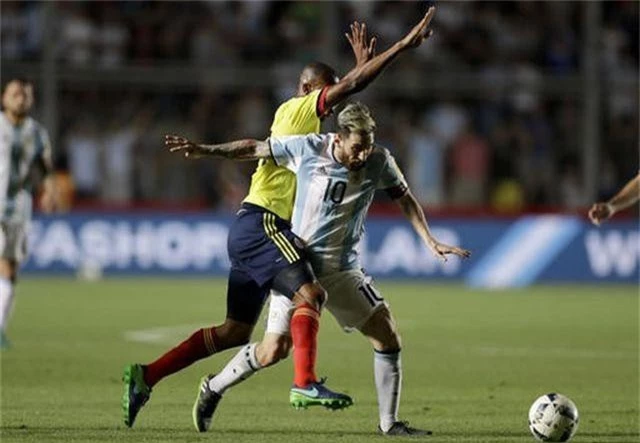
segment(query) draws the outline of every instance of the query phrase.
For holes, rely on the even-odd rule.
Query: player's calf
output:
[[[267,332],[262,341],[257,346],[255,351],[257,360],[263,368],[273,365],[280,361],[288,357],[291,346],[291,341],[288,336]]]

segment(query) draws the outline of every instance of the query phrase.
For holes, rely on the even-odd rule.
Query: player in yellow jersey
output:
[[[125,388],[123,403],[125,424],[132,426],[138,412],[148,399],[153,386],[163,378],[211,354],[248,342],[269,291],[274,289],[291,299],[295,307],[291,322],[295,369],[294,388],[309,394],[309,404],[318,404],[335,410],[352,405],[351,397],[329,390],[315,375],[316,344],[320,312],[327,295],[317,281],[306,259],[302,241],[291,231],[290,220],[295,192],[295,176],[267,160],[260,164],[253,176],[251,188],[229,232],[228,250],[232,265],[229,276],[227,299],[227,318],[222,325],[198,330],[186,340],[149,365],[132,364],[125,368]],[[432,7],[423,18],[405,37],[383,53],[359,64],[339,82],[333,70],[320,62],[307,65],[301,74],[298,87],[298,96],[282,104],[276,113],[271,131],[275,135],[293,135],[319,131],[320,119],[329,113],[331,108],[347,97],[365,88],[401,52],[420,45],[432,32],[427,29],[435,11]],[[194,407],[194,422],[198,431],[206,431],[220,396],[209,389],[206,381]],[[251,345],[241,352],[247,366],[260,366],[263,359],[256,351],[257,346]],[[359,46],[357,52],[372,55],[374,40]],[[180,144],[181,137],[167,136],[166,145]],[[354,44],[354,33],[349,40]],[[359,27],[359,38],[363,29]]]

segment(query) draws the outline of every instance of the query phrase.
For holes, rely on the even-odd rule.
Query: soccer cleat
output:
[[[389,436],[401,436],[416,437],[423,436],[432,435],[432,431],[428,430],[423,430],[410,427],[406,421],[397,421],[392,425],[390,429],[385,432],[378,425],[378,433],[382,435]]]
[[[347,408],[353,404],[353,400],[348,395],[331,391],[324,384],[326,379],[322,379],[321,381],[313,383],[301,388],[294,385],[291,389],[290,394],[290,404],[297,409],[306,409],[310,406],[324,406],[325,408],[335,410]]]
[[[209,381],[216,376],[211,374],[202,378],[197,397],[192,410],[192,415],[195,428],[200,432],[206,432],[210,427],[213,415],[222,396],[209,388]]]
[[[123,378],[124,384],[124,391],[122,399],[122,406],[125,426],[132,427],[139,412],[142,407],[150,398],[151,390],[146,384],[144,380],[144,374],[143,367],[139,364],[132,364],[125,367]]]

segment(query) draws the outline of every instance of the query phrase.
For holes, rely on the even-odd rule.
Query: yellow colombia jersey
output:
[[[264,208],[287,220],[291,219],[296,188],[296,175],[284,167],[277,166],[272,159],[262,159],[259,163],[255,172],[253,173],[249,193],[244,201]],[[321,90],[316,90],[302,97],[295,97],[280,105],[275,114],[271,129],[271,136],[305,135],[312,133],[318,133],[320,129],[320,119],[317,115],[316,108]]]

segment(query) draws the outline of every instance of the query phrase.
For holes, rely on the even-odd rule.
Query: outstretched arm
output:
[[[467,250],[459,247],[451,246],[439,242],[432,236],[422,208],[409,189],[403,196],[395,200],[400,207],[404,215],[411,223],[414,229],[432,252],[438,257],[446,261],[447,259],[446,255],[453,254],[463,258],[469,257],[471,253]]]
[[[435,13],[435,7],[431,6],[428,10],[420,22],[401,40],[382,53],[374,57],[363,64],[358,64],[336,84],[329,87],[326,94],[326,104],[329,109],[348,97],[364,89],[402,52],[409,49],[417,47],[433,33],[428,27]],[[354,45],[350,38],[350,44]],[[358,30],[361,34],[362,29]],[[371,51],[375,50],[372,46]],[[358,38],[362,38],[360,34]],[[375,40],[372,45],[375,45]]]
[[[268,142],[252,139],[246,139],[234,141],[226,143],[209,145],[195,143],[184,137],[173,135],[165,135],[165,146],[172,152],[183,153],[186,158],[198,158],[206,156],[215,156],[238,160],[256,160],[271,157],[271,151]]]
[[[632,179],[612,198],[607,202],[601,202],[593,204],[588,214],[591,221],[596,225],[612,217],[615,213],[627,208],[640,200],[640,173]]]

